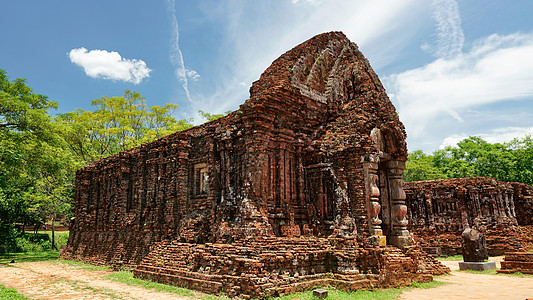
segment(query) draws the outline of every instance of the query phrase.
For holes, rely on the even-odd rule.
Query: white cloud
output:
[[[99,78],[129,82],[136,84],[140,83],[143,79],[148,78],[151,71],[143,60],[122,58],[119,52],[102,50],[93,50],[89,51],[85,48],[81,48],[73,49],[69,52],[70,61],[82,67],[87,75],[94,78]]]
[[[445,138],[439,148],[443,149],[448,146],[456,146],[457,143],[470,136],[477,136],[490,143],[503,143],[512,141],[515,138],[522,138],[528,135],[533,135],[533,127],[506,127],[504,128],[499,128],[491,130],[491,132],[487,133],[482,133],[470,135],[464,134],[454,134]]]
[[[493,35],[476,42],[470,51],[453,57],[438,59],[422,67],[390,76],[384,80],[389,91],[391,98],[398,108],[401,118],[410,136],[416,138],[422,137],[429,122],[434,122],[446,114],[462,122],[461,112],[468,108],[504,101],[525,99],[533,96],[533,55],[533,34],[525,34],[517,33],[505,36]]]

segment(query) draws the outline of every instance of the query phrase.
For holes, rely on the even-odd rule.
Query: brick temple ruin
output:
[[[356,45],[338,31],[316,36],[287,52],[273,62],[250,88],[250,98],[236,111],[223,118],[168,136],[96,162],[78,171],[76,175],[76,217],[72,224],[68,243],[61,253],[61,257],[120,267],[133,267],[135,276],[197,289],[207,292],[256,297],[288,293],[318,286],[331,285],[344,289],[363,289],[404,286],[416,281],[432,280],[431,274],[441,274],[448,270],[411,243],[402,177],[407,155],[404,127],[377,76]]]
[[[490,256],[503,255],[507,252],[521,251],[533,248],[533,187],[520,183],[507,183],[498,181],[491,178],[477,177],[410,182],[406,182],[404,186],[408,208],[409,229],[415,236],[418,243],[429,253],[436,255],[454,255],[461,254],[461,234],[465,228],[474,228],[486,235],[488,250]]]

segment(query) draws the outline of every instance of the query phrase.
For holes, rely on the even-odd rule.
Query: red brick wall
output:
[[[409,211],[410,230],[417,236],[417,240],[425,247],[440,247],[444,254],[461,254],[461,233],[466,227],[476,228],[486,235],[490,255],[501,255],[505,252],[530,247],[533,240],[519,225],[526,225],[532,220],[526,216],[531,209],[527,207],[531,197],[532,188],[522,184],[500,182],[490,178],[476,177],[478,178],[466,178],[409,182],[405,183],[404,188],[406,192]]]

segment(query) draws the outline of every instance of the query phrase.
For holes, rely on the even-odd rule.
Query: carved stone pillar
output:
[[[378,167],[379,159],[371,157],[363,160],[363,165],[365,176],[366,203],[368,214],[369,238],[372,244],[378,246],[386,246],[386,238],[383,234],[381,226],[382,221],[380,220],[379,215],[381,209],[380,200],[380,192],[378,182],[379,182],[378,171]]]
[[[407,229],[408,220],[406,219],[407,207],[405,202],[406,196],[403,187],[403,181],[402,177],[405,166],[405,162],[403,161],[394,160],[386,162],[386,167],[388,171],[389,179],[389,188],[391,208],[391,234],[389,238],[389,243],[398,247],[403,247],[411,244],[410,235]]]

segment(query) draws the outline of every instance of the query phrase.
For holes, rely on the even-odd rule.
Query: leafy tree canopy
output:
[[[179,107],[174,104],[148,107],[144,98],[138,93],[127,90],[122,97],[102,97],[91,102],[95,110],[89,111],[78,109],[71,112],[52,117],[49,110],[57,108],[57,103],[49,100],[46,96],[35,93],[26,83],[24,79],[9,80],[5,71],[0,70],[0,245],[12,245],[17,235],[13,225],[18,222],[28,224],[50,220],[54,221],[71,213],[75,170],[96,160],[139,145],[169,134],[191,127],[191,120],[176,120],[172,113]],[[0,247],[0,252],[9,248]],[[54,234],[51,242],[54,244]]]
[[[408,181],[424,180],[448,178],[474,177],[476,176],[491,177],[501,181],[510,182],[522,182],[529,185],[533,184],[533,141],[530,135],[522,139],[517,138],[508,143],[489,143],[479,137],[470,137],[461,141],[455,146],[436,151],[431,155],[427,155],[419,150],[409,154],[404,179]]]
[[[4,71],[0,69],[0,224],[2,228],[9,230],[9,225],[15,222],[24,222],[33,214],[35,205],[31,196],[40,193],[37,183],[45,177],[64,177],[68,169],[71,175],[77,164],[65,150],[66,144],[59,134],[60,128],[53,122],[48,110],[57,108],[57,103],[49,101],[47,97],[36,93],[29,87],[24,79],[17,79],[11,82]]]
[[[144,98],[138,93],[128,90],[120,97],[102,97],[91,102],[94,107],[94,111],[79,110],[59,115],[55,120],[63,126],[63,136],[71,149],[77,157],[86,163],[90,163],[101,158],[135,147],[166,135],[192,127],[191,120],[176,120],[172,114],[179,106],[175,104],[167,104],[163,106],[147,106]]]

